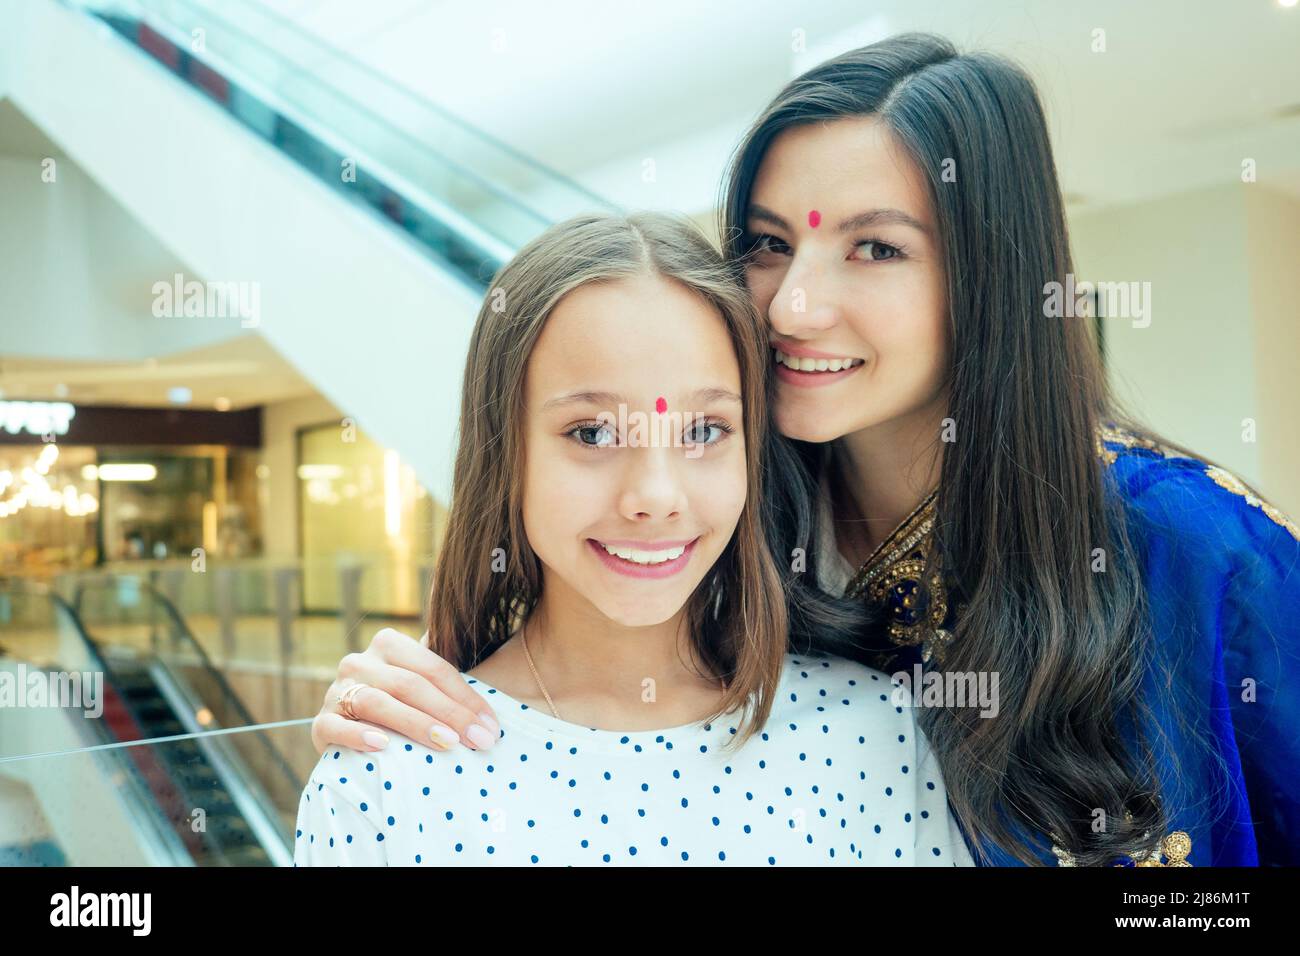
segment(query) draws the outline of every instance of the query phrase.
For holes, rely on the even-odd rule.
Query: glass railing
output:
[[[222,671],[216,668],[191,636],[174,608],[145,582],[107,577],[78,585],[85,617],[50,589],[18,581],[0,582],[0,776],[16,780],[21,789],[5,805],[17,807],[0,835],[0,857],[32,862],[61,853],[69,860],[86,858],[66,852],[68,839],[92,838],[100,807],[87,796],[106,787],[119,795],[108,817],[122,826],[111,840],[132,840],[142,862],[213,865],[287,863],[293,842],[288,839],[303,781],[316,759],[306,726],[319,706],[319,692],[287,721],[258,721]],[[23,800],[31,801],[30,830],[15,840],[13,821],[24,822]],[[45,832],[67,831],[53,846]]]
[[[551,223],[581,212],[609,208],[608,201],[478,129],[356,59],[320,41],[266,5],[249,0],[63,0],[110,25],[122,37],[230,113],[248,129],[275,146],[321,180],[396,224],[479,293],[502,262]]]
[[[119,562],[96,569],[69,571],[52,578],[56,591],[70,602],[81,601],[83,613],[90,614],[103,602],[116,602],[123,587],[151,588],[173,605],[209,658],[223,666],[246,664],[291,669],[302,677],[332,675],[339,659],[348,652],[365,648],[374,632],[386,625],[418,636],[433,572],[433,560],[400,561],[387,554],[342,554],[304,559],[270,558],[206,561],[200,568],[191,560]],[[282,719],[277,713],[265,719]]]
[[[317,759],[315,752],[297,773],[296,788],[284,805],[271,808],[256,803],[256,794],[240,787],[227,766],[228,754],[268,749],[290,752],[309,736],[305,721],[292,725],[246,727],[170,738],[127,742],[72,743],[59,749],[19,755],[0,755],[0,781],[5,782],[5,824],[0,833],[0,866],[290,866],[299,795]],[[54,708],[47,708],[49,721],[68,717]]]

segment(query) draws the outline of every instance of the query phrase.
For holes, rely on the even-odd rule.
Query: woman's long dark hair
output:
[[[786,128],[849,117],[874,116],[888,126],[925,175],[942,240],[953,359],[949,383],[957,441],[944,445],[933,553],[963,606],[944,669],[999,674],[1000,717],[982,720],[974,710],[923,707],[918,718],[940,760],[953,807],[982,851],[986,839],[1031,864],[1039,857],[1016,829],[1050,835],[1083,866],[1152,851],[1166,830],[1142,681],[1154,658],[1139,557],[1129,535],[1123,502],[1108,484],[1095,442],[1100,421],[1122,420],[1106,386],[1095,342],[1084,320],[1044,317],[1044,286],[1073,272],[1065,216],[1044,115],[1033,82],[1018,66],[998,56],[959,53],[942,37],[908,33],[835,57],[789,83],[754,124],[737,150],[725,187],[723,243],[729,258],[741,262],[751,188],[769,144]],[[791,625],[810,634],[848,608],[831,609],[794,579]],[[784,501],[783,549],[815,541],[815,519],[800,491]],[[790,441],[808,475],[800,490],[817,481],[825,447]],[[866,635],[883,631],[881,610],[862,607]],[[864,658],[847,639],[826,649]],[[1105,552],[1105,574],[1091,569],[1098,547]],[[955,162],[956,181],[944,182],[945,159]],[[1110,818],[1099,833],[1094,825],[1097,807]]]

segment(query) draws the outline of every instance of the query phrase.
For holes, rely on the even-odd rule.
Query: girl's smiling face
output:
[[[941,250],[924,177],[887,127],[867,116],[792,127],[778,134],[763,157],[750,196],[744,247],[753,250],[746,262],[746,280],[759,312],[768,317],[773,348],[788,357],[777,369],[779,384],[775,413],[777,427],[788,437],[821,443],[883,423],[916,416],[941,417],[946,404],[944,385],[949,367],[950,344]],[[792,371],[789,364],[801,364],[808,370]]]
[[[704,299],[679,284],[656,276],[588,283],[567,294],[551,312],[531,354],[525,378],[526,438],[523,518],[529,544],[543,565],[547,596],[584,603],[624,627],[660,624],[680,611],[730,541],[745,504],[747,481],[739,366],[723,319]],[[610,554],[604,545],[631,555],[631,559]],[[639,418],[646,424],[638,433],[632,431]]]

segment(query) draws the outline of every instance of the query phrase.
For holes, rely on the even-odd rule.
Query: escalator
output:
[[[124,361],[158,354],[158,327],[206,344],[256,334],[295,366],[304,379],[378,444],[397,453],[435,500],[447,501],[455,447],[455,418],[429,412],[459,406],[464,353],[489,280],[499,264],[556,221],[612,207],[608,201],[345,52],[323,42],[277,13],[277,5],[249,0],[0,0],[11,13],[0,48],[9,65],[7,97],[25,118],[67,154],[65,164],[81,172],[180,266],[186,288],[237,286],[258,299],[257,318],[246,321],[213,304],[211,321],[160,323],[150,312],[149,289],[174,286],[173,268],[145,274],[138,296],[106,336],[91,313],[65,337],[84,343],[103,338],[105,351]]]
[[[0,659],[17,660],[51,671],[102,674],[102,713],[93,719],[65,712],[71,732],[61,737],[47,714],[43,731],[22,733],[11,727],[0,751],[0,773],[15,765],[13,750],[52,765],[51,787],[72,788],[77,775],[53,764],[69,749],[89,751],[106,762],[94,770],[91,780],[109,780],[129,803],[126,813],[139,831],[138,842],[147,846],[146,862],[176,865],[219,866],[287,865],[291,858],[290,832],[302,783],[266,732],[256,727],[244,706],[205,655],[169,602],[144,582],[118,578],[79,589],[75,608],[52,592],[29,585],[0,585]]]

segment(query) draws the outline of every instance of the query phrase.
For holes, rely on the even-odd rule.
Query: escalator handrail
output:
[[[367,175],[386,196],[367,195],[365,190],[350,191],[352,197],[397,226],[427,254],[432,254],[468,284],[476,296],[486,290],[492,274],[531,235],[501,236],[447,206],[433,193],[421,199],[418,186],[379,159],[369,165],[386,173],[380,176],[368,170]],[[255,94],[248,82],[217,67],[150,24],[149,19],[174,31],[179,28],[146,3],[101,7],[74,0],[58,0],[71,9],[108,25],[118,36],[190,86],[212,92],[191,73],[189,64],[194,64],[294,128],[312,148],[333,156],[352,154],[361,144],[351,142],[345,154],[324,134],[313,131],[315,125],[300,105],[269,101],[266,94]],[[581,198],[570,212],[616,209],[615,205],[541,163],[509,147],[461,119],[406,90],[372,68],[349,58],[346,62],[432,112],[493,149],[503,150],[512,160],[521,160]],[[556,220],[438,151],[400,125],[383,116],[382,122],[416,149],[474,183],[536,223],[539,232]],[[323,178],[304,155],[256,127],[228,98],[216,101],[235,120],[270,143],[317,178]],[[425,223],[397,220],[384,205],[388,196],[427,219],[442,239],[431,239],[422,229]],[[123,27],[124,23],[147,31],[172,48],[173,64]],[[275,55],[275,51],[237,26],[205,9],[205,16],[223,23],[233,34]],[[373,104],[359,104],[335,86],[313,77],[332,96],[374,116]],[[306,37],[307,44],[326,49],[316,38]],[[294,72],[305,72],[290,60]]]
[[[330,46],[269,6],[257,6],[257,15],[276,23],[285,30],[294,32],[298,40],[315,49],[323,60],[341,60],[353,69],[366,74],[377,83],[387,88],[391,95],[398,96],[416,104],[418,108],[437,114],[452,125],[553,181],[560,182],[567,188],[594,204],[607,207],[609,201],[573,179],[479,127],[434,101],[419,95],[365,61],[350,55],[343,49]],[[231,31],[269,51],[269,45],[222,17],[215,8],[204,7],[203,14],[207,19],[222,21]],[[420,148],[432,152],[427,143],[419,142],[395,124],[390,123]],[[344,92],[331,84],[331,91],[346,98]]]
[[[76,603],[80,608],[83,594],[88,587],[101,586],[114,579],[127,579],[141,587],[169,618],[174,630],[195,653],[205,674],[217,684],[219,689],[246,727],[256,726],[257,722],[193,634],[182,616],[168,597],[161,592],[149,581],[135,576],[110,574],[93,582],[79,582],[76,591]],[[297,778],[292,769],[279,750],[262,734],[257,737],[291,788],[298,788]]]

